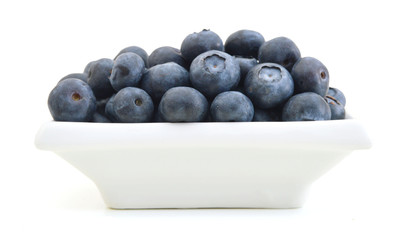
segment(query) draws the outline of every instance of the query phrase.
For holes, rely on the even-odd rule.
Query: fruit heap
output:
[[[280,37],[266,41],[260,33],[249,30],[240,30],[230,35],[224,44],[217,34],[209,30],[188,35],[183,41],[180,50],[169,46],[161,47],[155,50],[149,55],[142,48],[135,46],[125,48],[113,59],[103,58],[89,63],[85,68],[83,73],[75,73],[65,76],[50,93],[48,100],[49,109],[54,120],[59,121],[112,122],[213,122],[256,121],[304,121],[345,119],[345,96],[339,89],[329,87],[329,72],[322,62],[312,57],[302,57],[295,43],[286,37]]]

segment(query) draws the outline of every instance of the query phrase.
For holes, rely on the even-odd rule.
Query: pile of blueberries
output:
[[[345,119],[345,98],[343,93],[336,88],[329,87],[329,72],[322,62],[312,57],[302,57],[295,43],[286,37],[279,37],[266,41],[260,33],[250,30],[240,30],[230,35],[225,42],[213,31],[205,30],[190,34],[183,40],[180,49],[166,46],[158,48],[148,55],[144,49],[136,46],[128,47],[120,51],[114,59],[104,58],[88,63],[83,73],[73,73],[62,78],[51,92],[48,99],[48,106],[54,121],[137,123],[135,122],[226,122],[249,121],[307,121]]]

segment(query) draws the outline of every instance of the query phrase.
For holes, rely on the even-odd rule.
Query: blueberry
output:
[[[153,115],[154,109],[154,105],[152,101],[150,96],[143,90],[139,88],[131,87],[127,87],[120,90],[114,97],[109,107],[112,107],[110,115],[113,115],[114,119],[119,122],[127,123],[131,123],[146,122],[151,121]]]
[[[204,30],[198,33],[193,33],[187,36],[183,41],[180,49],[183,56],[189,64],[199,55],[210,50],[216,50],[223,51],[224,46],[222,40],[217,34],[212,31],[204,29]]]
[[[243,122],[252,121],[254,114],[254,109],[253,105],[251,101],[248,97],[241,93],[236,91],[229,91],[218,94],[211,104],[210,108],[210,112],[212,117],[214,121],[221,122]]]
[[[181,54],[180,50],[179,49],[167,46],[166,46],[155,49],[148,58],[148,64],[150,68],[156,65],[165,63],[170,62],[174,62],[188,70],[189,66],[186,61]]]
[[[346,103],[346,100],[345,96],[342,91],[336,88],[329,87],[327,95],[328,95],[336,99],[341,104],[345,107]]]
[[[259,50],[258,58],[260,63],[270,62],[279,64],[286,68],[290,73],[293,66],[301,57],[300,51],[294,42],[289,39],[285,37],[277,37],[262,44]]]
[[[106,105],[109,100],[112,97],[108,97],[110,98],[98,99],[96,102],[96,111],[102,115],[105,115],[105,111]]]
[[[207,97],[213,99],[217,94],[234,89],[238,84],[240,80],[240,68],[238,63],[233,57],[226,53],[216,50],[212,50],[201,54],[195,58],[190,67],[190,80],[193,86]]]
[[[142,79],[141,84],[141,88],[145,90],[152,98],[155,103],[158,103],[165,92],[171,88],[179,86],[190,86],[189,74],[187,70],[181,66],[173,62],[167,62],[169,63],[160,64],[153,67],[147,70]]]
[[[114,94],[109,98],[108,98],[106,103],[105,105],[105,109],[104,116],[105,116],[113,122],[117,122],[114,111],[114,107],[113,102],[114,102],[114,98],[116,94]]]
[[[335,98],[331,96],[327,95],[325,98],[326,101],[329,105],[331,112],[331,120],[344,119],[345,119],[345,109],[342,103],[341,103]]]
[[[296,94],[287,101],[283,108],[282,117],[283,121],[306,121],[327,120],[331,120],[331,111],[329,106],[322,96],[312,92],[306,92],[304,93]]]
[[[48,106],[51,114],[54,120],[59,121],[73,121],[77,122],[90,121],[93,115],[96,110],[96,99],[91,88],[90,88],[88,84],[81,80],[74,78],[69,78],[63,80],[59,82],[55,88],[50,92],[48,99]]]
[[[89,73],[87,82],[93,91],[97,99],[100,99],[109,97],[115,92],[110,82],[109,77],[110,77],[113,65],[113,61],[111,59],[103,58],[96,61],[91,65]]]
[[[85,67],[83,73],[85,73],[88,77],[89,73],[91,67],[95,62],[96,61],[92,61],[88,63]]]
[[[264,109],[273,108],[282,104],[286,101],[292,96],[294,89],[294,85],[293,80],[289,72],[285,68],[280,65],[273,63],[263,63],[257,65],[250,70],[246,77],[244,84],[246,94],[252,101],[255,107]]]
[[[120,91],[122,88],[129,87],[137,87],[145,70],[145,66],[144,62],[140,56],[132,52],[128,52],[119,55],[114,61],[112,71],[109,79],[112,86],[116,91]]]
[[[208,103],[205,97],[200,92],[193,88],[189,87],[175,87],[168,90],[163,96],[159,104],[159,109],[160,117],[166,121],[171,122],[198,122],[202,121],[206,118],[208,111]]]
[[[72,78],[74,78],[82,80],[83,82],[87,82],[88,76],[87,74],[83,73],[72,73],[70,74],[69,74],[65,76],[61,79],[59,80],[61,81],[65,79]]]
[[[92,122],[103,123],[111,123],[111,120],[105,116],[98,112],[95,112],[93,115],[91,122],[92,120]]]
[[[314,58],[310,57],[305,57],[297,61],[294,66],[291,72],[294,81],[295,87],[295,93],[309,92],[313,92],[318,94],[324,97],[327,93],[329,85],[329,74],[327,68],[318,60]]]
[[[228,37],[225,43],[225,51],[231,55],[246,57],[250,57],[257,58],[258,56],[258,52],[260,47],[265,41],[264,37],[259,33],[255,31],[249,30],[239,30]]]
[[[239,63],[240,69],[240,75],[241,75],[240,79],[239,86],[243,86],[246,76],[251,69],[258,64],[257,60],[254,58],[246,58],[242,57],[234,56],[235,60]]]
[[[279,108],[269,109],[265,109],[255,108],[254,110],[254,114],[253,121],[261,121],[265,122],[268,121],[281,121],[282,119],[281,115],[282,113],[282,108],[278,107]]]
[[[246,95],[246,94],[245,90],[243,86],[238,86],[229,91],[235,91],[240,92],[245,95]]]
[[[148,67],[148,55],[146,51],[142,48],[137,46],[130,46],[121,50],[114,59],[114,60],[120,55],[124,53],[131,52],[132,52],[140,56],[144,62],[145,63],[145,67]]]
[[[214,120],[209,112],[206,117],[201,121],[204,122],[214,122]]]
[[[162,117],[158,109],[158,108],[154,111],[154,115],[152,121],[155,122],[166,122]]]

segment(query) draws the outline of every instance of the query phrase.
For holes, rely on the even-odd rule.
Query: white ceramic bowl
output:
[[[142,123],[138,124],[47,122],[39,129],[35,141],[36,146],[40,149],[52,151],[66,160],[94,181],[101,193],[108,207],[118,209],[159,208],[297,208],[303,205],[307,191],[312,183],[354,150],[370,148],[371,143],[364,129],[356,119],[303,122],[259,122],[237,123]]]

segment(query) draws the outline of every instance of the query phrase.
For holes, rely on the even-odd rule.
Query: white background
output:
[[[0,6],[0,69],[1,128],[0,173],[0,239],[266,239],[411,239],[411,230],[407,230],[411,222],[410,171],[410,96],[411,10],[404,1],[218,1],[41,1],[1,1]],[[33,143],[35,134],[41,124],[51,119],[46,103],[48,94],[59,79],[69,73],[83,71],[85,65],[90,61],[105,57],[112,58],[123,48],[132,45],[142,46],[149,54],[156,48],[167,45],[179,48],[184,36],[205,28],[210,29],[220,35],[223,41],[232,33],[241,29],[251,29],[262,33],[267,40],[280,36],[289,37],[298,45],[303,56],[316,57],[327,66],[331,77],[330,84],[344,91],[347,98],[347,111],[364,123],[373,141],[373,149],[355,152],[314,184],[304,208],[291,210],[162,210],[117,211],[106,208],[94,184],[70,165],[52,153],[36,150]]]

